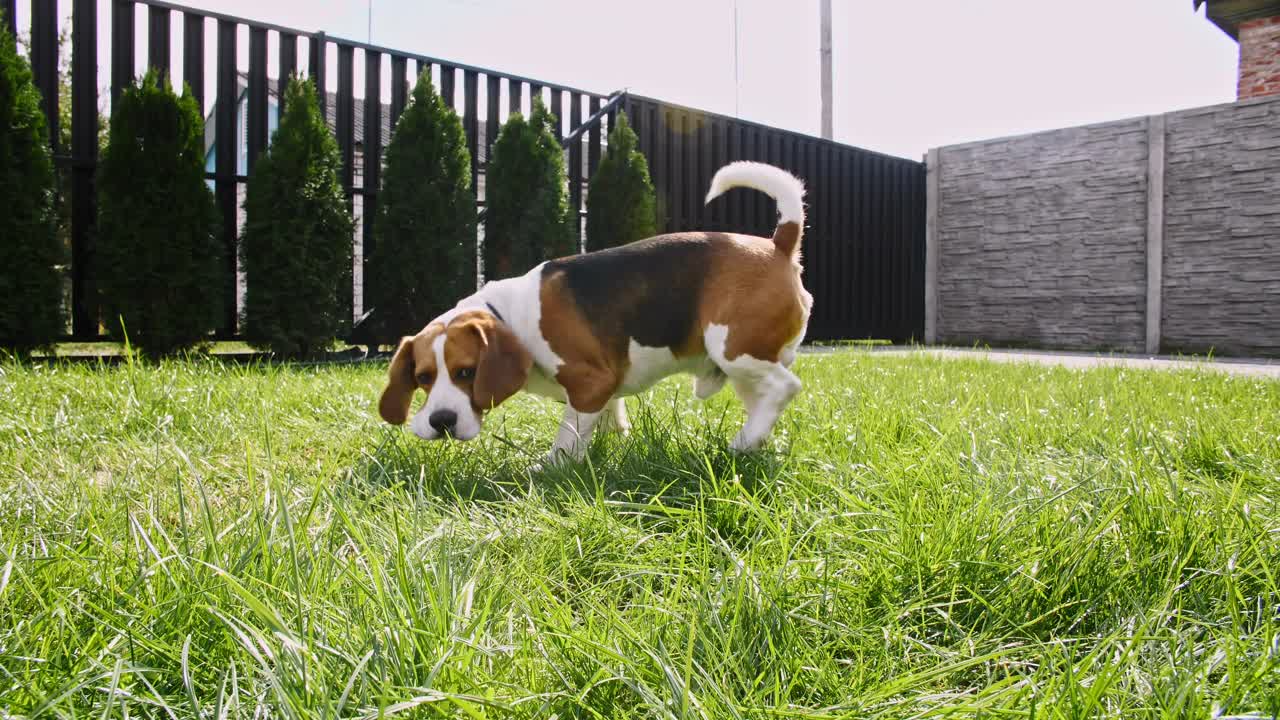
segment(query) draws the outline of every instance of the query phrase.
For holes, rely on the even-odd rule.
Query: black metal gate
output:
[[[924,306],[925,169],[923,163],[876,153],[808,136],[632,95],[624,103],[656,188],[661,219],[667,231],[703,229],[742,232],[770,236],[777,220],[773,201],[757,192],[737,189],[707,206],[702,203],[715,170],[736,159],[766,162],[791,171],[806,183],[805,284],[815,299],[808,335],[809,340],[876,338],[900,341],[923,338]]]

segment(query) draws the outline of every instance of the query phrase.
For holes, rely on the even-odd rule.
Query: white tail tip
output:
[[[803,226],[804,218],[803,198],[805,193],[803,182],[793,175],[777,167],[763,163],[748,161],[738,161],[722,167],[713,178],[706,199],[708,203],[733,187],[748,187],[765,193],[774,198],[777,204],[780,224],[794,222]]]

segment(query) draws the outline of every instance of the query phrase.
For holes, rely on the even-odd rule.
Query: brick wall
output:
[[[1240,23],[1238,31],[1239,50],[1238,85],[1237,96],[1241,100],[1280,94],[1280,15]]]
[[[1280,357],[1280,95],[1266,98],[1166,114],[1163,137],[1150,117],[940,148],[937,153],[932,249],[936,256],[934,339],[954,344],[987,343],[1074,349],[1144,350],[1148,317],[1148,207],[1161,212],[1154,224],[1159,255],[1160,349]],[[1158,198],[1148,198],[1149,170],[1154,165],[1165,188]],[[1148,158],[1149,130],[1164,138],[1164,155]]]

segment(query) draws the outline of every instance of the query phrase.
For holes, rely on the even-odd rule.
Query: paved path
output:
[[[984,359],[1001,362],[1027,362],[1078,368],[1102,366],[1123,366],[1147,369],[1173,370],[1178,369],[1197,369],[1223,372],[1240,375],[1280,379],[1280,360],[1231,358],[1197,359],[1129,354],[1102,354],[1082,352],[992,349],[984,350],[938,347],[877,346],[870,351],[876,354],[909,354],[924,353],[950,359]]]

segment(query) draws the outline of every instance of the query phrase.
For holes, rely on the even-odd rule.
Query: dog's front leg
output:
[[[583,459],[589,447],[593,431],[605,412],[586,413],[575,410],[570,403],[565,405],[565,412],[555,442],[546,460],[546,464],[550,465],[567,460],[578,461]]]

